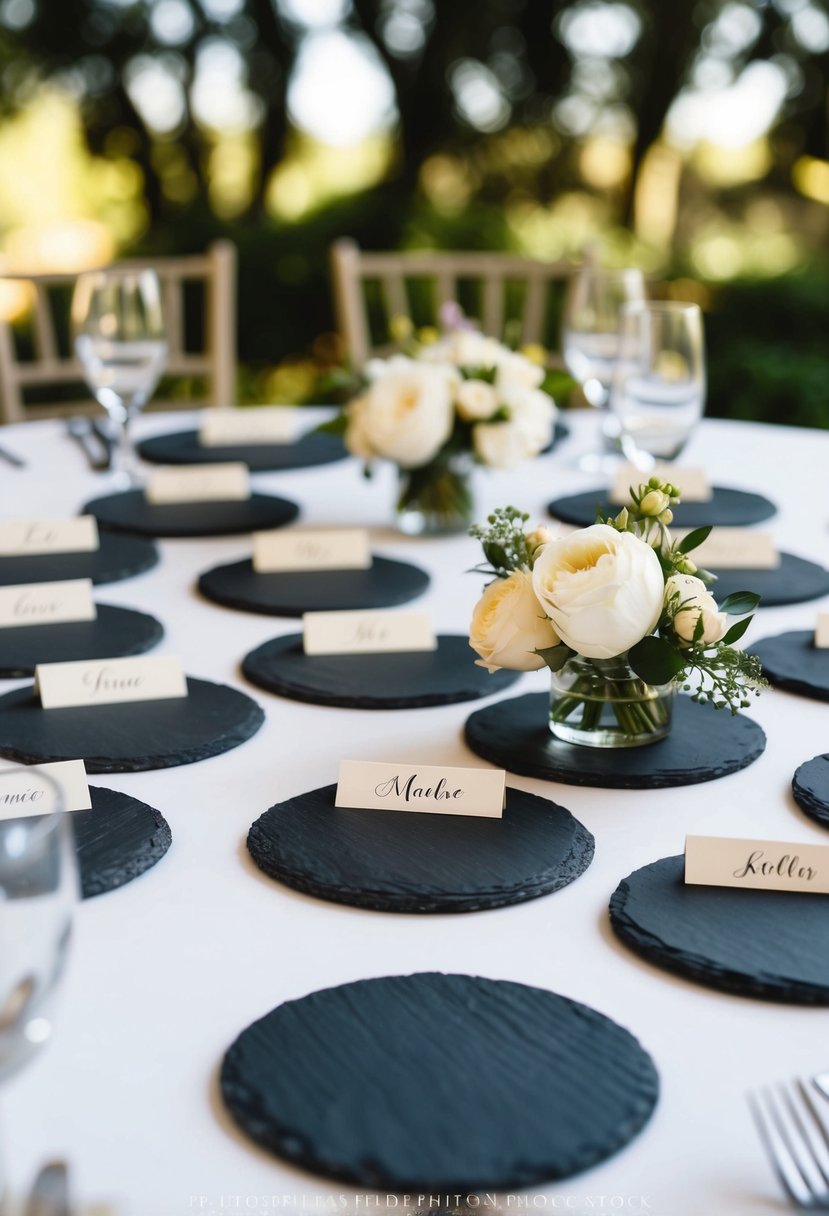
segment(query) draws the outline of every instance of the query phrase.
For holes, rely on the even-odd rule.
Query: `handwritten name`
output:
[[[811,881],[817,877],[817,871],[808,865],[802,866],[797,855],[784,854],[776,861],[764,860],[765,854],[763,850],[753,850],[743,865],[733,872],[733,878],[744,878],[750,875],[767,877],[772,876],[795,878]]]
[[[24,536],[24,544],[31,545],[36,544],[40,545],[47,544],[51,544],[56,541],[57,535],[54,529],[38,522],[35,522],[26,529]]]
[[[84,687],[90,689],[93,695],[101,691],[110,692],[139,688],[144,682],[144,677],[139,675],[129,676],[113,676],[110,669],[105,667],[95,670],[91,670],[84,673],[82,681]]]
[[[0,804],[7,806],[38,802],[44,795],[43,789],[31,788],[26,790],[15,792],[0,792]]]
[[[445,778],[441,777],[435,786],[416,786],[417,774],[412,774],[402,783],[398,774],[375,787],[375,794],[382,798],[392,796],[401,797],[408,802],[415,800],[429,800],[440,801],[457,799],[464,797],[464,791],[460,788],[454,790],[448,787]]]
[[[61,610],[62,604],[60,600],[49,600],[37,599],[34,593],[28,592],[20,595],[13,605],[13,615],[17,618],[33,618],[49,616],[53,616]]]

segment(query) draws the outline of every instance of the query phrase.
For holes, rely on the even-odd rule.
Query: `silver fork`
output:
[[[800,1079],[767,1087],[748,1097],[749,1105],[764,1147],[779,1181],[793,1203],[800,1209],[829,1212],[829,1102],[829,1073],[808,1080]]]

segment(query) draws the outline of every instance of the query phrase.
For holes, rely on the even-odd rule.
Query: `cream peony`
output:
[[[476,663],[491,672],[504,668],[521,671],[535,670],[544,666],[544,660],[534,651],[558,645],[559,639],[550,621],[545,615],[534,593],[532,575],[527,570],[515,570],[507,578],[497,579],[486,587],[474,610],[470,630],[470,645],[480,656]]]
[[[690,575],[674,574],[666,581],[664,607],[673,614],[673,628],[683,645],[692,645],[698,620],[702,620],[702,634],[698,642],[705,645],[712,645],[721,640],[728,628],[727,615],[719,611],[716,602],[701,579]]]
[[[479,424],[473,428],[473,449],[479,460],[492,467],[507,469],[514,468],[525,460],[533,458],[548,445],[552,437],[556,408],[550,397],[539,390],[524,390],[509,406],[510,419],[502,422]]]
[[[575,651],[588,658],[611,658],[625,652],[653,630],[662,612],[664,589],[663,573],[657,555],[650,546],[630,533],[620,533],[608,525],[594,525],[545,545],[536,555],[532,577],[536,595],[563,641]]]
[[[344,441],[349,450],[364,459],[376,456],[388,459],[405,468],[419,467],[430,462],[450,436],[454,421],[453,395],[457,382],[457,374],[446,366],[420,363],[401,357],[392,358],[383,372],[379,372],[364,394],[347,407],[348,424]]]
[[[490,418],[498,408],[498,398],[492,385],[483,380],[473,378],[462,381],[455,394],[455,400],[458,412],[462,418],[469,421],[473,420]]]
[[[498,361],[495,386],[500,401],[511,406],[515,398],[531,390],[538,389],[544,378],[544,369],[521,354],[507,350]]]

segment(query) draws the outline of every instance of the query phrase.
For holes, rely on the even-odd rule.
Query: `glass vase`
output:
[[[467,452],[458,455],[442,458],[419,468],[399,468],[399,484],[396,511],[397,526],[402,533],[413,536],[434,536],[466,533],[473,518],[474,507],[471,481],[472,473],[472,460]]]
[[[653,685],[645,683],[630,667],[624,654],[609,660],[573,657],[557,672],[552,673],[549,726],[554,737],[568,743],[601,748],[626,748],[649,744],[664,738],[670,731],[675,688],[673,684]]]

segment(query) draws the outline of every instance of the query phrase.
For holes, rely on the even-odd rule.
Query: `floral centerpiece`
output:
[[[397,509],[402,531],[443,533],[467,530],[473,512],[469,473],[475,463],[505,470],[535,456],[551,443],[557,408],[544,388],[543,350],[531,349],[532,358],[484,335],[469,324],[456,307],[442,313],[448,330],[410,341],[405,352],[366,363],[362,392],[345,407],[340,425],[347,449],[364,461],[368,472],[375,458],[396,463],[401,474]]]
[[[655,478],[631,491],[631,503],[615,517],[557,538],[547,528],[525,531],[528,516],[511,507],[495,510],[485,526],[469,529],[482,543],[486,563],[477,568],[494,574],[473,612],[469,642],[486,669],[534,670],[547,666],[553,674],[549,729],[564,741],[603,747],[633,746],[655,741],[669,733],[673,694],[680,686],[694,698],[737,713],[764,684],[758,659],[733,646],[746,631],[760,597],[748,592],[733,593],[719,605],[707,587],[714,577],[697,567],[688,555],[704,541],[711,529],[702,527],[675,542],[668,529],[678,497],[676,488]]]

